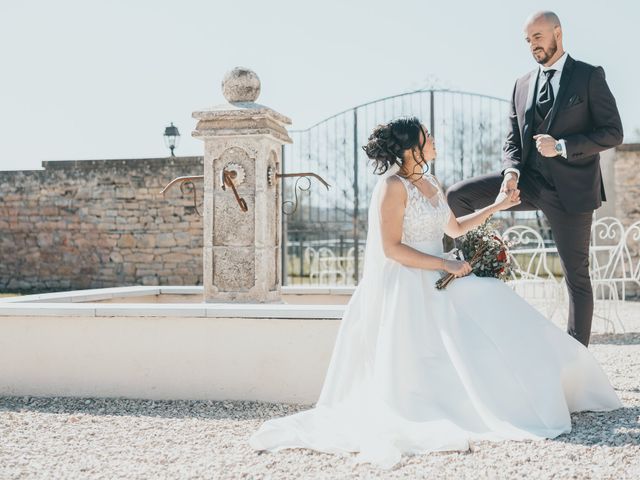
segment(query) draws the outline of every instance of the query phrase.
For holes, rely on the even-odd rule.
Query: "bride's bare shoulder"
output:
[[[381,191],[382,197],[391,200],[405,201],[407,197],[406,187],[403,185],[403,181],[396,175],[392,175],[384,179]]]
[[[383,185],[384,183],[383,188],[392,192],[395,191],[400,191],[404,189],[403,181],[396,175],[391,175],[384,179]]]

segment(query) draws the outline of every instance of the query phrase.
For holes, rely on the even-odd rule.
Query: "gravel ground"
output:
[[[230,478],[260,479],[339,478],[488,478],[540,478],[611,479],[640,478],[640,303],[627,302],[621,314],[630,332],[626,335],[593,333],[590,348],[607,372],[626,408],[614,412],[573,414],[573,432],[552,440],[496,443],[478,442],[467,452],[441,453],[407,457],[391,471],[383,471],[367,465],[353,465],[351,456],[335,456],[302,449],[286,450],[275,454],[254,452],[247,444],[248,437],[264,420],[306,409],[306,405],[282,405],[253,402],[151,401],[119,399],[42,398],[0,397],[0,479],[71,479]],[[603,324],[595,319],[594,332]]]

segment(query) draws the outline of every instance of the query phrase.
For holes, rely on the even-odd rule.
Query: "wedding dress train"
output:
[[[287,448],[307,448],[330,453],[359,452],[354,460],[391,468],[403,455],[448,450],[468,450],[470,441],[487,440],[495,441],[552,438],[571,430],[570,412],[613,410],[622,406],[605,373],[586,347],[553,324],[500,280],[471,276],[457,279],[445,290],[437,290],[434,285],[440,273],[405,266],[384,256],[381,245],[378,208],[381,177],[372,195],[363,277],[346,308],[319,399],[314,408],[264,422],[248,441],[253,449],[275,451]],[[414,185],[402,178],[408,193],[403,229],[403,242],[427,254],[443,256],[443,230],[451,212],[434,178],[427,176],[438,189],[437,195],[428,200]]]

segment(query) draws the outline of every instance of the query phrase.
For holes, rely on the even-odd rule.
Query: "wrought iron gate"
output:
[[[472,93],[439,89],[425,89],[379,99],[336,114],[306,129],[289,131],[294,144],[283,147],[283,171],[315,171],[333,185],[329,191],[304,182],[283,182],[283,193],[285,201],[297,194],[298,202],[295,212],[283,216],[283,279],[285,284],[308,284],[353,285],[360,279],[366,231],[369,199],[376,180],[372,167],[361,148],[376,125],[404,115],[415,115],[423,121],[434,137],[439,156],[431,167],[445,187],[463,178],[498,170],[500,166],[500,155],[506,131],[509,103],[504,99]]]

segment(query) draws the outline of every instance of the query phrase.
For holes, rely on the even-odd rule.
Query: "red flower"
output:
[[[503,262],[507,260],[507,256],[505,250],[501,250],[497,256],[497,260]]]

